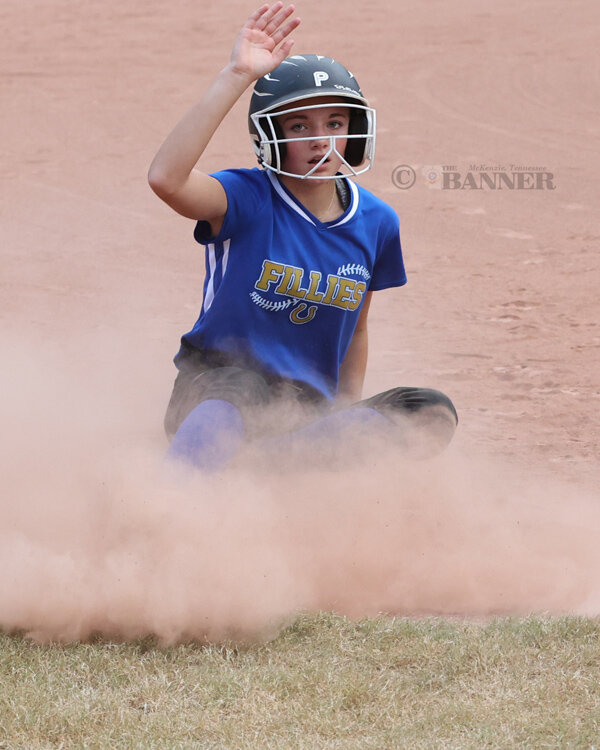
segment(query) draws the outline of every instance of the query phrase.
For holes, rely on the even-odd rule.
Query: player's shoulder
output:
[[[394,226],[399,225],[399,218],[395,209],[382,199],[366,188],[356,183],[352,183],[358,191],[359,203],[363,212],[368,214],[371,219],[375,214],[379,221]]]
[[[210,175],[220,181],[226,190],[229,188],[245,190],[262,194],[267,194],[270,189],[269,182],[265,170],[257,168],[237,168],[233,169],[227,169],[212,173]]]
[[[213,234],[213,229],[209,222],[201,221],[197,222],[194,233],[195,240],[201,244],[212,243],[220,238],[236,236],[240,232],[247,233],[253,226],[257,226],[256,218],[260,215],[264,216],[269,209],[269,198],[270,186],[263,169],[234,168],[213,172],[209,175],[220,182],[227,196],[227,211],[217,234]]]

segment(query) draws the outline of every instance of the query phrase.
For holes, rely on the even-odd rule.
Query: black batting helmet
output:
[[[310,106],[330,106],[319,104],[319,98],[335,96],[342,98],[349,109],[349,127],[347,142],[344,154],[340,154],[352,174],[360,174],[371,167],[375,148],[375,110],[370,107],[355,78],[343,65],[329,57],[312,54],[290,56],[272,71],[258,80],[255,85],[250,103],[248,123],[254,149],[260,165],[282,174],[282,163],[285,156],[285,145],[280,128],[274,117],[283,106],[307,99],[314,99]],[[367,165],[363,169],[355,170],[366,161]]]

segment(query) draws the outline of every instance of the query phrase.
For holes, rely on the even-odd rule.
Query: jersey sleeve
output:
[[[368,291],[375,291],[404,285],[407,281],[400,240],[399,225],[399,219],[391,209],[387,214],[386,219],[380,226],[381,231],[379,235],[377,252],[372,276]]]
[[[224,188],[227,198],[227,209],[222,227],[218,235],[212,235],[210,223],[206,221],[198,221],[194,231],[194,238],[201,244],[208,244],[224,238],[230,238],[241,232],[248,222],[255,220],[266,197],[266,187],[264,179],[261,178],[259,169],[232,169],[212,173],[211,176],[218,180]]]

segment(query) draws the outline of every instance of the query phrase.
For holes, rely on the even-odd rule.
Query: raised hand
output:
[[[290,18],[295,9],[294,4],[284,8],[283,3],[279,1],[271,6],[265,4],[255,11],[242,28],[235,42],[231,58],[231,68],[237,74],[247,76],[253,79],[257,79],[268,73],[276,67],[288,56],[294,42],[287,38],[300,23],[300,18]]]
[[[220,73],[201,99],[179,122],[167,137],[157,153],[149,170],[149,183],[158,196],[180,214],[192,219],[210,221],[214,235],[218,233],[227,209],[227,196],[219,181],[195,167],[212,136],[229,110],[253,81],[270,72],[288,56],[293,44],[289,36],[300,23],[300,18],[290,18],[295,10],[293,4],[284,9],[281,0],[272,5],[263,5],[245,23],[235,42],[230,62]]]

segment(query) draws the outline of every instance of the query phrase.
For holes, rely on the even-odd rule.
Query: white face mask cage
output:
[[[261,164],[264,168],[279,174],[302,179],[336,179],[340,175],[319,175],[314,173],[332,154],[336,155],[348,171],[341,173],[345,176],[357,176],[371,169],[375,152],[376,130],[376,110],[365,105],[343,101],[339,104],[346,108],[358,109],[365,113],[367,121],[367,133],[299,137],[295,138],[270,138],[261,123],[261,119],[267,122],[271,133],[276,134],[273,119],[285,114],[315,109],[331,108],[336,103],[324,103],[312,105],[306,105],[278,111],[260,111],[251,115],[252,121],[259,135],[259,140],[255,144]],[[318,162],[304,174],[291,173],[284,170],[279,146],[284,143],[303,141],[322,141],[329,140],[329,149]],[[337,149],[336,139],[361,139],[365,141],[364,156],[360,166],[353,167]]]

